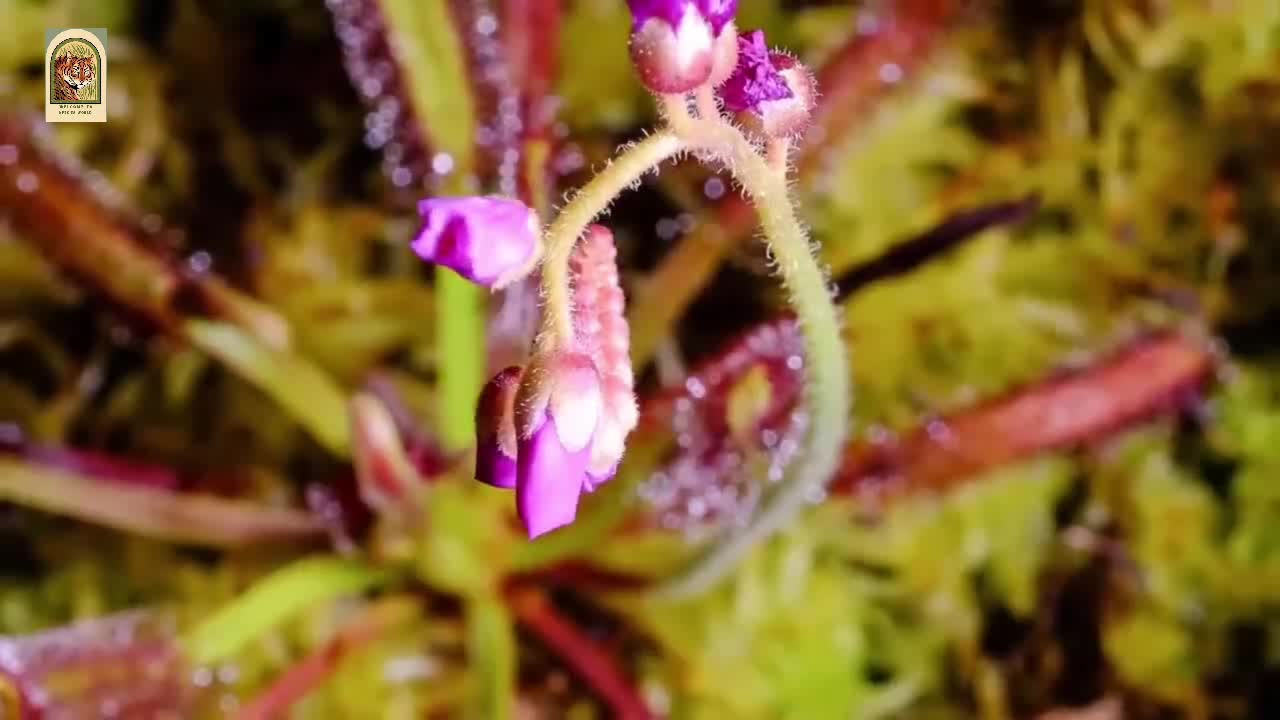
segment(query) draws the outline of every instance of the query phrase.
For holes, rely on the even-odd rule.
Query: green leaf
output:
[[[473,143],[476,111],[468,79],[463,40],[458,35],[447,3],[442,0],[381,0],[380,5],[385,19],[391,47],[395,48],[398,62],[415,115],[433,149],[451,154],[456,176],[464,176],[473,170]]]
[[[485,295],[484,290],[448,270],[437,268],[436,285],[439,302],[437,306],[438,350],[436,365],[439,379],[440,404],[438,435],[446,450],[462,450],[470,447],[474,437],[474,417],[477,397],[485,381],[486,349],[484,329]]]
[[[388,31],[418,124],[434,150],[450,154],[454,167],[444,189],[446,194],[467,194],[477,191],[474,177],[476,110],[468,74],[465,46],[447,3],[440,0],[380,0]],[[484,291],[452,273],[443,270],[436,274],[438,339],[437,369],[440,393],[440,417],[439,436],[446,449],[460,450],[471,446],[475,400],[484,380],[485,362],[484,316],[486,304]]]
[[[183,332],[190,343],[228,365],[232,370],[256,386],[274,400],[314,437],[331,451],[345,458],[349,453],[350,443],[345,394],[333,379],[305,358],[283,351],[270,348],[245,331],[225,323],[192,319],[184,323]]]
[[[161,540],[213,547],[234,547],[260,542],[314,538],[323,532],[318,522],[307,514],[286,508],[270,508],[247,502],[207,496],[186,495],[165,490],[109,482],[15,459],[0,459],[0,499],[53,514],[68,516],[87,522]]]
[[[471,689],[466,717],[486,720],[505,720],[513,716],[514,710],[516,664],[516,646],[512,621],[505,607],[494,596],[486,595],[471,599],[468,608],[468,648],[471,671]]]
[[[184,645],[191,660],[198,664],[216,663],[231,657],[268,631],[309,608],[342,596],[365,591],[383,582],[388,574],[359,562],[328,556],[317,556],[299,560],[263,578],[245,592],[191,630],[184,639]]]

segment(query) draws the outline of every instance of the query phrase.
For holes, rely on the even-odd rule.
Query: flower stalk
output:
[[[448,223],[425,212],[419,255],[467,271],[474,282],[498,288],[530,271],[522,259],[540,259],[543,322],[527,367],[509,369],[489,383],[477,419],[478,467],[514,467],[514,481],[490,484],[515,487],[520,516],[531,539],[573,522],[580,497],[612,479],[636,419],[628,334],[615,268],[611,232],[593,223],[617,196],[664,161],[682,152],[728,168],[757,210],[763,232],[805,337],[808,386],[804,411],[808,429],[807,449],[747,522],[726,532],[684,571],[655,587],[653,598],[676,598],[698,593],[722,578],[752,546],[790,523],[810,499],[819,499],[837,466],[849,419],[850,379],[840,326],[826,275],[814,255],[790,194],[787,176],[790,140],[804,130],[812,108],[813,82],[808,70],[791,56],[768,49],[760,30],[737,35],[732,19],[736,3],[701,0],[633,0],[632,52],[641,78],[662,104],[666,127],[625,149],[570,200],[540,239],[534,229],[504,218],[524,218],[523,209],[508,215],[506,201],[487,199],[447,205]],[[498,386],[504,377],[520,377],[515,393]],[[473,228],[493,228],[494,232],[468,232]]]
[[[606,168],[597,174],[573,196],[572,200],[561,210],[546,233],[541,284],[545,306],[542,330],[538,339],[539,350],[544,352],[567,345],[574,336],[571,292],[569,280],[569,262],[576,243],[583,235],[588,225],[605,212],[616,197],[664,161],[683,150],[683,141],[674,131],[659,131],[622,151]]]

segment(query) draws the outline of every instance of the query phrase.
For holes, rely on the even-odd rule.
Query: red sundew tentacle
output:
[[[555,653],[569,669],[591,688],[610,709],[611,716],[625,720],[645,720],[655,717],[626,673],[613,656],[556,611],[542,592],[531,588],[511,589],[507,594],[508,605],[519,623]]]
[[[872,508],[913,493],[945,491],[982,472],[1040,453],[1093,443],[1153,417],[1183,409],[1188,399],[1211,379],[1220,359],[1209,343],[1188,335],[1168,331],[1135,341],[1081,370],[1054,376],[945,416],[931,419],[915,429],[897,436],[886,434],[851,441],[830,488],[832,495],[853,495],[863,507]],[[741,492],[743,447],[726,431],[724,394],[753,367],[787,367],[762,354],[763,343],[751,344],[768,335],[767,325],[753,329],[689,378],[693,384],[645,403],[645,432],[675,427],[680,449],[640,492],[651,503],[651,522],[698,531],[753,500]],[[797,380],[788,385],[786,373],[769,373],[770,405],[757,425],[761,447],[767,430],[782,438],[777,422],[795,404]],[[786,334],[797,332],[790,317],[772,321],[775,342],[785,342]]]
[[[15,703],[21,712],[16,716],[23,720],[41,718],[98,717],[104,707],[113,707],[116,717],[187,717],[201,690],[189,683],[190,669],[181,656],[170,615],[150,610],[134,610],[27,635],[0,637],[0,716]]]
[[[333,18],[335,33],[341,46],[344,65],[352,83],[369,111],[366,121],[365,143],[372,149],[382,151],[384,170],[396,187],[423,186],[432,178],[431,158],[426,138],[413,112],[382,12],[377,0],[327,0],[327,6]]]
[[[521,143],[526,123],[520,90],[510,54],[503,40],[507,18],[500,16],[495,3],[488,0],[450,0],[449,5],[454,24],[464,45],[469,83],[477,114],[476,141],[475,145],[477,169],[484,185],[504,195],[513,196],[517,194],[523,148]]]

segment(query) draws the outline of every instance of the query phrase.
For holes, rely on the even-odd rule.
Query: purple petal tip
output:
[[[419,202],[418,209],[423,221],[422,227],[412,243],[412,249],[423,260],[448,267],[469,280],[484,286],[491,286],[504,276],[524,266],[536,251],[538,241],[536,221],[531,210],[519,201],[496,197],[460,197],[456,198],[428,198]]]
[[[502,451],[496,439],[479,443],[476,450],[475,479],[483,483],[502,489],[510,489],[516,487],[517,473],[517,461]]]
[[[725,26],[733,19],[736,12],[738,0],[628,0],[627,4],[633,16],[633,29],[637,30],[650,19],[656,17],[660,18],[673,28],[677,27],[685,13],[691,8],[707,21],[713,31],[713,35],[718,35]]]
[[[738,62],[732,73],[719,89],[719,93],[727,109],[734,112],[759,112],[763,103],[792,98],[792,93],[785,80],[773,63],[762,31],[756,30],[740,34]]]
[[[590,445],[576,451],[566,449],[558,436],[553,415],[548,415],[542,425],[528,438],[520,441],[517,456],[518,475],[517,494],[518,513],[531,539],[571,523],[575,517],[590,455]]]

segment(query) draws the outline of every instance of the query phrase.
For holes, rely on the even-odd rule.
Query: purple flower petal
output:
[[[428,198],[419,202],[418,209],[423,221],[422,228],[412,244],[413,249],[423,260],[448,267],[469,280],[484,286],[492,286],[506,276],[521,269],[531,261],[537,250],[539,232],[536,217],[532,210],[519,201],[496,197],[463,197],[459,198]]]
[[[517,456],[518,475],[516,491],[518,513],[531,539],[571,523],[575,518],[578,501],[583,489],[587,466],[590,456],[590,444],[576,451],[570,451],[562,443],[557,432],[554,415],[548,414],[541,426],[529,438],[520,440]]]
[[[633,16],[633,31],[637,30],[649,20],[655,17],[660,18],[673,28],[677,26],[690,5],[698,10],[695,0],[628,0],[627,4]]]
[[[723,29],[736,15],[738,0],[698,0],[699,9],[704,17],[711,23],[713,34],[718,36]]]
[[[727,80],[719,87],[718,92],[727,110],[735,112],[760,112],[762,104],[792,97],[792,93],[784,78],[773,63],[762,31],[756,30],[739,35],[739,50],[737,66]]]
[[[522,366],[510,366],[496,374],[484,387],[478,399],[475,419],[476,437],[475,479],[500,488],[508,489],[516,486],[516,458],[510,453],[516,451],[516,434],[513,418],[513,405],[524,370]]]
[[[737,0],[628,0],[627,4],[633,15],[633,30],[637,30],[650,19],[656,17],[660,18],[673,28],[677,27],[690,6],[710,24],[714,35],[718,35],[725,25],[733,19],[737,8]]]
[[[516,487],[517,475],[517,464],[515,459],[501,450],[497,439],[480,442],[476,449],[475,479],[486,484],[499,488],[508,489]]]
[[[602,473],[597,473],[587,470],[584,475],[583,488],[587,493],[592,493],[609,481],[616,475],[618,464],[616,464],[607,471]]]

